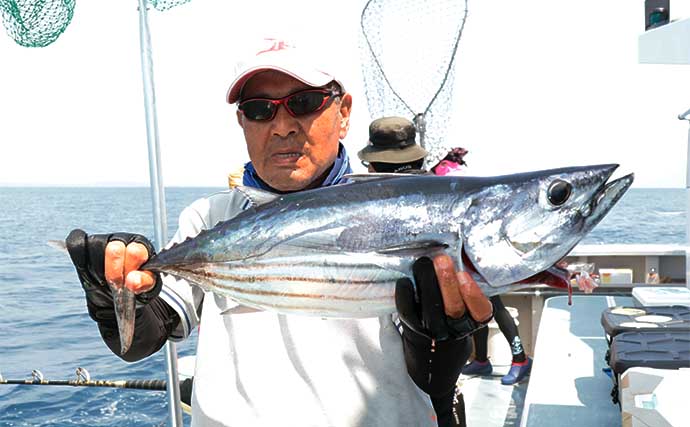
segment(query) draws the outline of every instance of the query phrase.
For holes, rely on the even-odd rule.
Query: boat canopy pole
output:
[[[686,255],[685,269],[686,287],[690,289],[690,128],[689,126],[688,135],[688,139],[686,161],[686,245],[685,249]],[[678,120],[686,120],[690,123],[690,109],[689,109],[683,113],[678,115]]]
[[[167,240],[167,227],[164,188],[163,186],[157,123],[151,44],[148,23],[146,0],[138,0],[141,63],[144,94],[147,138],[149,161],[150,183],[153,210],[155,247],[159,251]],[[180,400],[179,381],[177,367],[177,351],[174,343],[167,341],[165,347],[167,370],[167,394],[170,413],[170,427],[183,427]]]

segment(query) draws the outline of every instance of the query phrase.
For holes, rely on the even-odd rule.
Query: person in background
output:
[[[243,184],[244,169],[244,165],[235,168],[229,172],[227,177],[228,179],[228,187],[232,189]]]
[[[147,237],[130,233],[87,234],[81,230],[73,230],[65,241],[85,293],[87,309],[111,351],[126,361],[138,361],[158,351],[167,340],[183,340],[199,325],[192,399],[192,426],[339,426],[344,427],[457,426],[453,403],[456,380],[471,351],[469,335],[491,319],[492,305],[467,273],[457,272],[448,254],[421,257],[413,265],[413,276],[396,282],[395,299],[399,323],[391,315],[360,319],[321,319],[263,311],[234,315],[220,315],[238,303],[198,289],[184,280],[138,269],[156,252]],[[236,120],[242,130],[250,161],[244,167],[242,185],[282,195],[345,183],[351,170],[342,140],[348,133],[353,100],[332,64],[322,62],[327,55],[340,53],[337,46],[307,52],[284,40],[266,39],[254,53],[237,66],[236,75],[227,93],[226,102],[237,105]],[[180,214],[178,230],[168,247],[234,217],[253,205],[246,195],[234,188],[195,201]],[[122,355],[110,285],[127,287],[137,295],[135,331],[131,347]]]
[[[494,318],[502,333],[510,346],[512,355],[512,362],[509,371],[501,380],[502,385],[512,385],[521,381],[530,373],[532,365],[532,359],[526,356],[522,343],[520,339],[517,326],[513,318],[505,307],[499,296],[491,296],[490,300],[494,310]],[[493,371],[493,367],[488,358],[488,344],[489,328],[483,328],[473,333],[473,339],[475,351],[475,359],[461,370],[463,375],[490,375]],[[578,264],[572,264],[569,269],[569,264],[563,260],[556,264],[570,272],[570,280],[575,283],[579,290],[585,293],[591,293],[598,286],[597,275],[590,275],[585,272],[578,271]]]
[[[490,299],[494,309],[494,318],[506,340],[510,346],[512,355],[512,363],[509,371],[501,380],[502,385],[512,385],[522,380],[530,373],[532,364],[532,359],[526,356],[522,343],[520,339],[517,326],[513,318],[505,307],[499,296],[493,296]],[[475,357],[473,361],[462,368],[462,374],[467,375],[491,375],[493,367],[488,358],[488,344],[489,328],[485,327],[477,331],[473,334],[473,338],[475,353]]]
[[[375,119],[369,126],[369,140],[367,146],[358,152],[358,156],[369,172],[388,173],[424,173],[423,164],[427,151],[415,142],[416,132],[413,122],[405,118],[392,116]]]
[[[452,175],[459,175],[464,174],[464,167],[468,166],[463,157],[468,154],[468,150],[461,147],[457,147],[450,150],[447,155],[431,168],[432,173],[439,176]]]

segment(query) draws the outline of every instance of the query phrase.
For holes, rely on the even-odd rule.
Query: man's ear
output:
[[[350,119],[352,103],[352,98],[349,93],[345,93],[341,99],[339,114],[340,112],[340,120],[341,118],[339,133],[339,139],[341,140],[345,138],[349,130],[350,124]]]
[[[240,110],[238,109],[236,112],[237,121],[240,127],[243,128],[244,120],[244,116]]]

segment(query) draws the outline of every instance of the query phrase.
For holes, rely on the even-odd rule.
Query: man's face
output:
[[[278,108],[275,117],[269,121],[253,121],[245,117],[241,111],[237,111],[238,122],[243,129],[250,159],[259,176],[270,186],[281,191],[295,191],[317,186],[334,162],[338,152],[339,140],[345,137],[349,128],[349,120],[351,104],[351,95],[345,94],[320,111],[302,116],[292,117],[281,104]],[[266,71],[253,76],[245,85],[242,92],[242,99],[257,98],[281,98],[298,91],[312,88],[285,74],[275,71]]]

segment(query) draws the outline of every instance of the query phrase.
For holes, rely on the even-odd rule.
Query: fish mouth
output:
[[[527,278],[505,286],[520,285],[545,284],[555,288],[566,289],[570,289],[570,273],[566,268],[560,267],[558,264],[562,261],[558,261],[557,263],[543,271],[535,274]],[[463,248],[461,251],[461,258],[466,271],[482,276],[481,275],[469,259],[469,257]]]
[[[533,283],[545,284],[555,288],[566,289],[570,289],[570,272],[565,268],[561,267],[556,264],[544,271],[518,282],[518,284],[535,284]]]
[[[597,220],[607,213],[613,205],[615,205],[631,186],[634,180],[634,174],[632,173],[625,176],[604,184],[597,194],[595,194],[587,211],[583,212],[583,216],[592,216]]]

